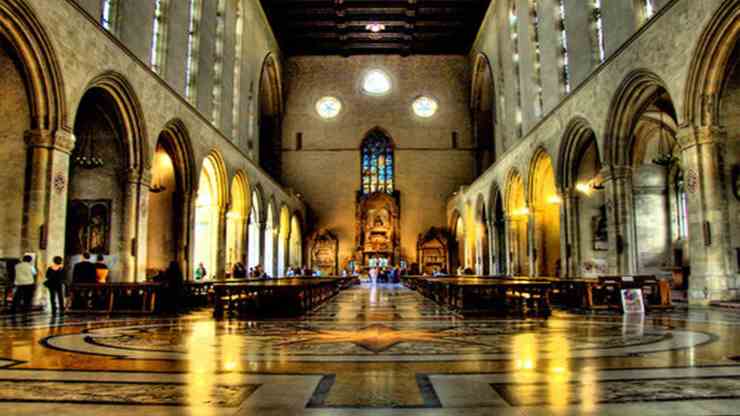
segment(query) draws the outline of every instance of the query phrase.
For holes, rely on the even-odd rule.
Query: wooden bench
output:
[[[162,284],[157,282],[143,282],[141,283],[106,283],[102,284],[92,283],[74,283],[68,286],[69,312],[76,313],[139,313],[150,314],[157,311],[158,302],[162,289]]]

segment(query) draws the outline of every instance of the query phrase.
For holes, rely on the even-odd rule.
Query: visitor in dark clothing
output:
[[[58,310],[60,314],[64,314],[65,304],[64,298],[65,272],[62,257],[56,256],[46,272],[46,278],[45,285],[49,291],[51,308],[52,314],[56,314]]]
[[[73,271],[73,276],[72,281],[75,283],[96,283],[96,266],[90,260],[90,254],[85,252],[82,256],[83,260],[75,265]]]

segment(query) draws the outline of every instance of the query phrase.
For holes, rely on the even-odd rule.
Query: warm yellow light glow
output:
[[[529,211],[530,212],[528,207],[522,207],[517,209],[513,212],[514,217],[515,216],[525,216],[529,215]]]
[[[562,203],[562,200],[560,196],[556,195],[550,195],[547,200],[549,204],[558,205]]]
[[[592,191],[592,187],[590,183],[580,182],[578,183],[577,183],[575,187],[577,191],[582,193],[586,195],[590,195]]]

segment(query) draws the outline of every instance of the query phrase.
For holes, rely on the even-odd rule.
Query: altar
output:
[[[369,194],[358,193],[356,209],[355,261],[361,268],[386,267],[398,264],[400,259],[400,237],[399,226],[400,222],[399,197],[398,191],[392,194],[384,192],[376,192]]]

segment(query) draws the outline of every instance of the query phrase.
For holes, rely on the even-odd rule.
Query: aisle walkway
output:
[[[0,318],[0,415],[23,414],[192,415],[295,415],[393,415],[479,415],[619,414],[716,415],[740,414],[740,365],[732,359],[740,355],[740,314],[731,311],[697,310],[651,315],[644,320],[624,320],[621,316],[605,315],[582,316],[557,312],[548,320],[483,319],[467,320],[398,285],[360,286],[344,292],[301,320],[215,321],[206,310],[171,319],[75,317],[53,320],[41,313],[21,319]]]

